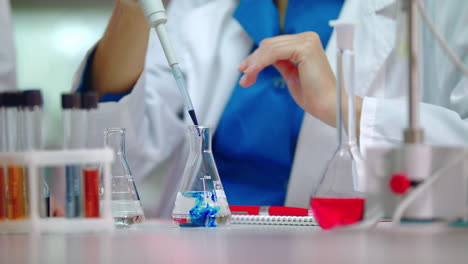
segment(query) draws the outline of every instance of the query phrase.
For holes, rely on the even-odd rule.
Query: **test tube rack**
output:
[[[70,150],[48,151],[38,151],[18,153],[0,153],[0,166],[22,166],[28,169],[28,174],[27,181],[29,208],[29,218],[22,220],[4,220],[0,221],[0,233],[72,233],[89,232],[110,231],[114,230],[114,223],[111,211],[111,183],[110,166],[114,159],[114,156],[111,149],[106,148],[100,149],[84,149]],[[40,169],[46,167],[55,167],[64,166],[70,164],[82,165],[89,164],[101,164],[102,168],[104,187],[104,193],[103,200],[101,200],[100,217],[94,218],[73,218],[55,217],[43,218],[39,216],[40,196]],[[62,177],[62,175],[57,175],[54,177]]]

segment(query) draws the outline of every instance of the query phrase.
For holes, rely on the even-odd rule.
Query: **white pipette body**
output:
[[[164,6],[161,0],[139,0],[141,7],[150,26],[154,28],[160,41],[169,65],[172,69],[173,75],[180,93],[183,99],[184,105],[195,125],[199,125],[195,115],[194,108],[187,90],[186,82],[181,70],[171,42],[167,33],[165,25],[167,18]]]

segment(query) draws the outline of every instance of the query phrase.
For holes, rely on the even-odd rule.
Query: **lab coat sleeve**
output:
[[[186,124],[183,119],[183,103],[179,93],[156,34],[151,29],[144,70],[130,93],[117,102],[104,102],[99,104],[99,108],[93,117],[94,125],[89,131],[91,144],[103,146],[103,131],[110,127],[122,127],[127,129],[126,140],[127,156],[135,178],[147,177],[156,167],[160,165],[172,154],[185,138]],[[183,71],[184,67],[183,41],[179,41],[182,37],[178,35],[178,19],[170,19],[179,15],[178,13],[187,10],[174,8],[168,8],[168,14],[169,20],[167,26],[168,33],[173,40],[174,47],[177,54]],[[76,76],[81,78],[83,69],[86,63],[86,58]],[[74,89],[79,85],[80,79],[74,81]],[[173,1],[173,5],[179,2]],[[183,3],[188,1],[179,1]]]
[[[12,27],[12,22],[11,18],[10,5],[8,0],[0,0],[0,91],[16,89],[16,62],[14,45]]]
[[[363,103],[360,128],[360,140],[361,148],[364,150],[373,145],[388,145],[401,143],[403,140],[403,131],[408,127],[407,110],[407,104],[405,100],[401,99],[386,99],[371,97],[365,97]],[[432,104],[420,103],[420,119],[425,135],[425,142],[432,145],[453,145],[468,144],[468,117],[461,117],[460,114],[452,110]],[[466,102],[468,105],[468,96],[465,96]],[[468,85],[465,81],[464,85]]]
[[[420,103],[420,122],[425,134],[425,142],[432,145],[468,145],[468,77],[463,75],[454,65],[436,42],[430,33],[421,38],[425,41],[422,58],[423,62],[421,69],[426,76],[422,85],[422,100],[426,103]],[[375,97],[364,97],[361,118],[361,146],[364,150],[367,146],[378,144],[394,144],[402,142],[404,129],[408,127],[407,115],[408,109],[406,99],[386,99]],[[468,7],[463,0],[448,3],[426,1],[426,6],[433,22],[450,46],[465,65],[468,65],[468,40],[466,36],[466,23],[468,19]]]

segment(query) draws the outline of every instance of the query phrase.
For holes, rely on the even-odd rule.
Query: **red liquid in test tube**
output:
[[[84,191],[85,195],[84,199],[85,213],[85,217],[91,218],[100,216],[99,202],[99,173],[98,169],[83,169],[84,187]]]
[[[330,229],[336,227],[353,224],[361,220],[363,216],[364,208],[364,199],[360,198],[311,198],[311,208],[316,219],[320,226],[324,229]]]

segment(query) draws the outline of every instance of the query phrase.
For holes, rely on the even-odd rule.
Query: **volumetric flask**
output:
[[[125,128],[108,128],[105,132],[105,145],[113,150],[115,159],[111,167],[112,183],[112,203],[111,205],[112,213],[116,226],[121,227],[125,227],[137,223],[141,223],[144,219],[144,214],[137,189],[131,172],[126,158],[125,145]]]
[[[172,215],[173,221],[181,227],[213,227],[225,225],[229,223],[231,215],[226,197],[215,163],[212,153],[211,148],[212,127],[198,126],[189,126],[190,142],[190,152],[184,172],[183,177],[182,185],[177,195]]]
[[[317,221],[322,228],[328,229],[340,226],[353,224],[359,221],[363,218],[364,210],[364,194],[359,180],[363,177],[362,173],[363,161],[357,146],[355,133],[354,86],[354,56],[352,52],[354,27],[354,23],[334,22],[332,25],[336,28],[338,44],[337,61],[337,111],[336,109],[337,123],[338,146],[332,158],[329,162],[324,175],[318,188],[311,198],[311,208]],[[342,98],[341,94],[343,91],[348,91],[348,141],[343,140]],[[345,55],[347,59],[346,70],[343,70],[343,63]]]

